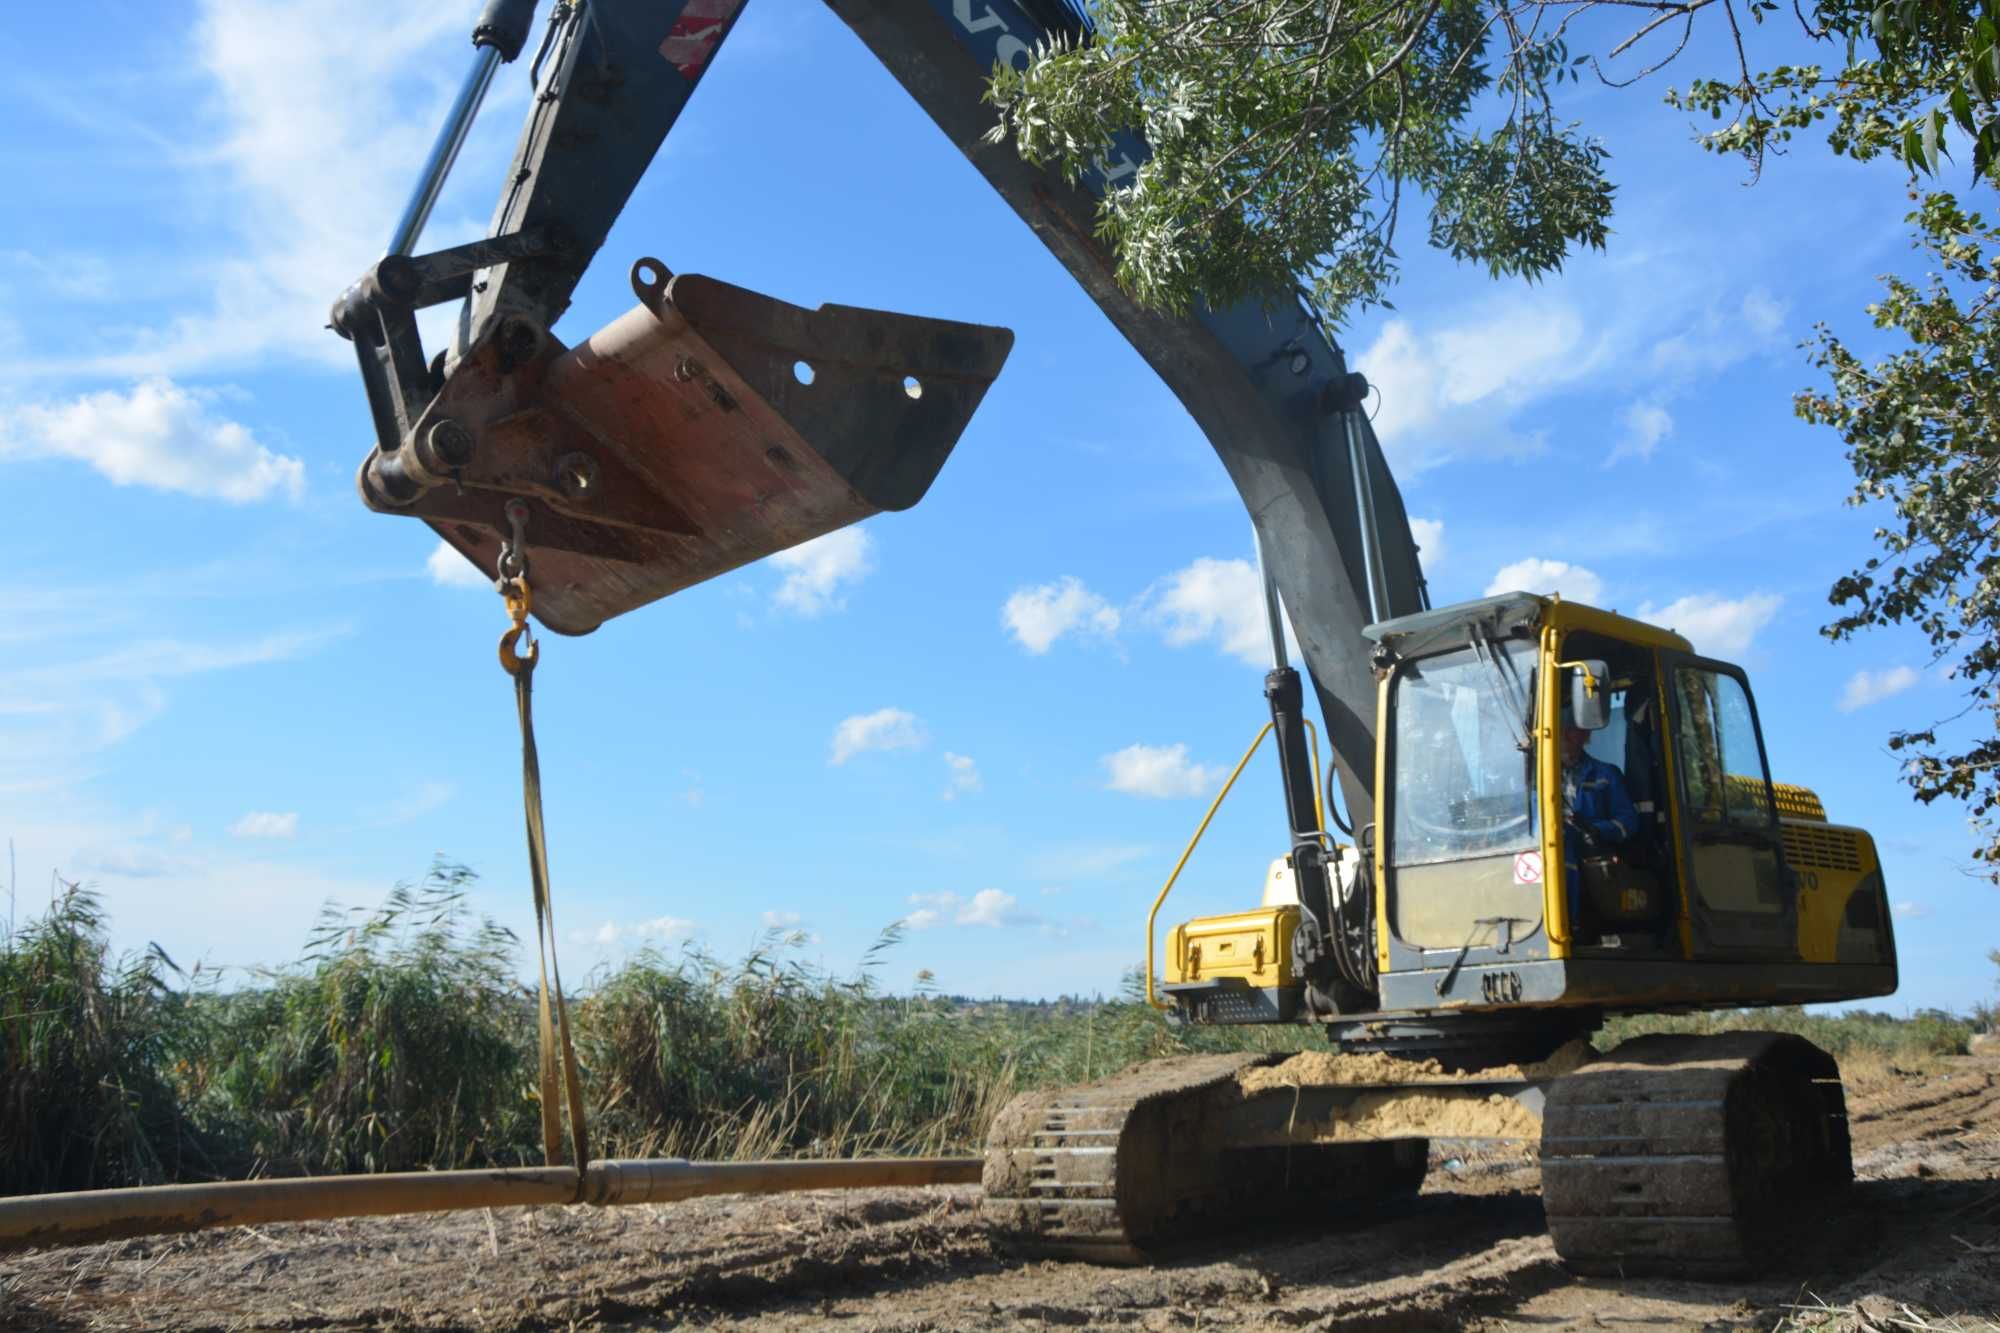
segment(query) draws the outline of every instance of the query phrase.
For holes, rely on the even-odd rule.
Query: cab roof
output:
[[[1482,626],[1491,637],[1504,638],[1548,624],[1561,631],[1586,630],[1642,645],[1692,653],[1690,641],[1673,631],[1581,603],[1523,592],[1510,592],[1387,620],[1365,627],[1365,636],[1405,656],[1469,640],[1473,626]]]

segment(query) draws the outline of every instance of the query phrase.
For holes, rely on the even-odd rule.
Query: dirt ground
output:
[[[1431,1175],[1420,1198],[1367,1216],[1332,1219],[1318,1229],[1256,1232],[1174,1254],[1151,1268],[1125,1270],[997,1257],[976,1223],[976,1191],[968,1188],[718,1199],[619,1210],[531,1209],[269,1227],[0,1258],[0,1328],[37,1330],[410,1328],[473,1329],[665,1328],[741,1324],[787,1329],[940,1330],[1063,1326],[1156,1329],[1768,1329],[1787,1319],[1839,1329],[2000,1328],[2000,1193],[2000,1059],[1966,1057],[1916,1071],[1850,1065],[1848,1076],[1858,1182],[1822,1250],[1755,1284],[1579,1280],[1562,1269],[1545,1235],[1534,1158],[1524,1151],[1434,1149]]]

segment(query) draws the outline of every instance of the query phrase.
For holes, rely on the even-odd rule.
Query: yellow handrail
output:
[[[1266,721],[1212,802],[1156,899],[1148,918],[1146,956],[1146,1001],[1154,1008],[1164,1010],[1171,1007],[1156,997],[1154,982],[1155,968],[1155,939],[1157,914],[1192,854],[1213,817],[1265,737],[1272,731],[1274,723]]]
[[[1164,1011],[1171,1006],[1157,998],[1155,990],[1155,944],[1157,915],[1218,809],[1266,736],[1273,730],[1274,722],[1266,722],[1253,740],[1209,807],[1156,899],[1148,918],[1147,932],[1145,996],[1148,1005]],[[1315,814],[1321,839],[1326,840],[1318,735],[1311,718],[1304,720],[1312,745]]]

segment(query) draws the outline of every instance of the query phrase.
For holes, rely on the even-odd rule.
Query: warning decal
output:
[[[1542,853],[1535,851],[1527,851],[1517,854],[1514,860],[1513,873],[1514,882],[1518,884],[1535,884],[1541,882],[1543,873]]]
[[[689,0],[660,49],[662,55],[690,82],[698,79],[741,5],[743,0]]]

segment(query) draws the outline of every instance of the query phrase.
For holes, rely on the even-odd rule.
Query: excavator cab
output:
[[[1170,935],[1166,992],[1183,1019],[1250,1023],[1316,1016],[1357,1039],[1396,1015],[1408,1036],[1481,1023],[1489,1047],[1495,1022],[1520,1018],[1560,1035],[1613,1009],[1797,1003],[1890,994],[1897,975],[1884,886],[1872,839],[1862,829],[1831,824],[1812,791],[1771,780],[1750,683],[1739,666],[1698,656],[1679,634],[1559,598],[1510,594],[1381,622],[1369,628],[1378,676],[1377,822],[1328,855],[1333,902],[1362,895],[1370,906],[1375,972],[1370,1014],[1315,1001],[1310,898],[1292,887],[1296,852],[1272,872],[1260,910],[1186,923]]]

